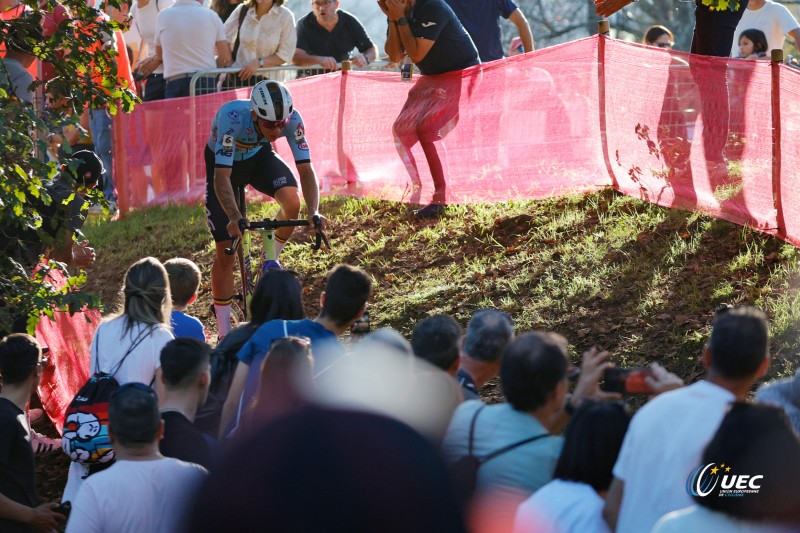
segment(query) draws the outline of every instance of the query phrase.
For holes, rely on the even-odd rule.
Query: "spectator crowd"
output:
[[[645,375],[643,385],[650,399],[634,413],[623,400],[628,389],[611,386],[612,355],[592,347],[574,365],[566,337],[547,331],[516,332],[513,317],[495,309],[476,310],[464,329],[451,315],[432,315],[415,324],[410,341],[394,330],[380,329],[342,344],[341,337],[361,318],[372,296],[372,282],[365,270],[341,264],[329,271],[316,318],[303,318],[302,285],[291,271],[266,269],[251,300],[252,322],[235,328],[213,349],[204,340],[202,324],[189,313],[201,282],[199,268],[186,258],[161,261],[146,256],[125,272],[119,310],[101,323],[92,338],[89,364],[95,380],[112,376],[116,385],[108,396],[107,419],[67,419],[62,446],[72,459],[62,502],[39,503],[35,490],[33,434],[27,410],[48,362],[37,339],[17,332],[0,340],[0,523],[4,531],[49,531],[66,523],[66,532],[153,532],[241,530],[325,530],[332,521],[345,530],[549,532],[796,531],[800,528],[800,496],[792,489],[800,471],[799,376],[762,385],[753,398],[754,385],[770,365],[768,325],[764,313],[753,307],[723,307],[715,313],[710,336],[699,356],[706,377],[689,385],[656,364]],[[105,424],[113,459],[82,463],[79,451],[92,439],[79,437]],[[480,391],[497,377],[503,402],[485,404]]]

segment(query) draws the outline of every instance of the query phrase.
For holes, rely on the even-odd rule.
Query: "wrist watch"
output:
[[[264,59],[262,58],[258,58],[258,63],[259,67],[263,68],[264,66]]]
[[[408,24],[408,20],[405,16],[398,18],[397,23],[399,25],[406,25]]]

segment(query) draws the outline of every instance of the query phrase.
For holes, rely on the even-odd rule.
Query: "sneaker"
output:
[[[34,454],[40,455],[43,454],[48,454],[52,452],[59,451],[62,449],[62,440],[47,437],[31,429],[31,444]]]
[[[440,216],[446,210],[446,206],[443,204],[434,204],[432,203],[420,209],[415,212],[415,216],[418,218],[432,218]]]
[[[262,272],[264,272],[269,269],[282,269],[282,267],[278,260],[268,260],[263,264],[262,268]]]

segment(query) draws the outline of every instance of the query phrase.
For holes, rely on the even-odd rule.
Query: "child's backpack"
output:
[[[110,397],[121,386],[114,377],[128,356],[144,339],[149,331],[143,330],[110,373],[100,372],[99,353],[99,328],[95,340],[95,358],[97,362],[95,373],[81,388],[71,402],[66,411],[62,437],[62,448],[71,460],[87,466],[108,465],[115,459],[108,431],[108,414]]]

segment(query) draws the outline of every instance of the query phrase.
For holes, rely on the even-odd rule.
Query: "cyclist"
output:
[[[248,185],[274,198],[280,206],[277,218],[281,220],[297,218],[300,208],[296,179],[287,165],[275,152],[271,144],[281,137],[286,138],[292,151],[301,184],[309,221],[313,226],[313,217],[318,216],[324,230],[326,220],[319,213],[319,191],[301,116],[293,106],[292,97],[283,83],[265,79],[253,87],[250,100],[234,100],[221,106],[213,119],[211,134],[204,152],[207,177],[206,205],[207,221],[216,245],[211,281],[219,338],[225,337],[231,327],[230,309],[233,291],[233,270],[234,256],[225,255],[224,249],[231,246],[232,238],[241,237],[240,220],[247,224],[236,203],[234,187]],[[294,230],[293,226],[275,231],[276,252],[278,256]],[[278,261],[267,261],[265,268],[280,268]]]

